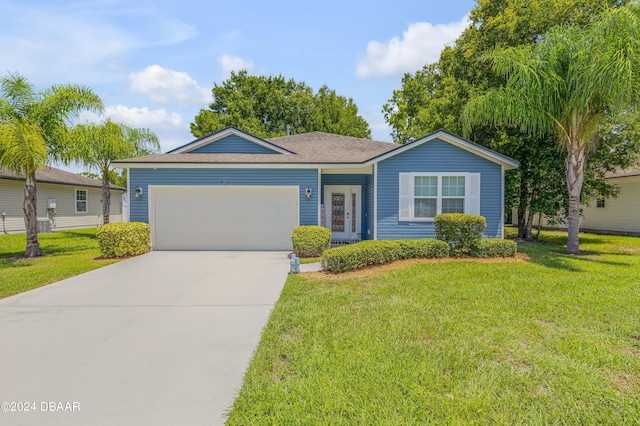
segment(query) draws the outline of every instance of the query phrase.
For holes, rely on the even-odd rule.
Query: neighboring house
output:
[[[594,201],[588,206],[583,206],[580,226],[582,231],[589,232],[640,236],[640,168],[630,168],[612,173],[608,173],[605,177],[607,182],[619,187],[620,192],[617,198],[611,198]]]
[[[49,222],[51,230],[94,227],[102,224],[102,208],[101,204],[102,190],[102,182],[97,180],[51,167],[47,167],[36,171],[37,189],[37,215],[39,221]],[[24,198],[24,177],[18,176],[0,168],[0,214],[5,213],[0,219],[0,233],[4,232],[8,233],[25,232],[25,227],[23,206]],[[126,189],[111,184],[110,222],[117,222],[122,221],[122,213],[123,193]],[[41,231],[46,228],[40,224]]]
[[[607,173],[605,177],[607,183],[618,186],[620,191],[617,197],[597,200],[581,207],[580,228],[581,232],[587,232],[604,234],[640,236],[640,168],[631,168]],[[542,228],[566,230],[568,225],[562,220],[553,220],[543,215],[541,219],[536,213],[533,222],[536,227],[539,223]],[[517,226],[517,209],[513,208],[512,213],[512,224]]]
[[[331,229],[334,245],[369,239],[396,239],[434,237],[434,215],[443,212],[459,212],[479,214],[487,218],[485,237],[501,238],[503,234],[504,171],[519,166],[517,161],[445,131],[438,131],[406,145],[400,145],[318,132],[286,136],[264,140],[230,127],[163,154],[117,161],[118,167],[127,168],[130,193],[130,220],[148,222],[152,228],[152,247],[157,250],[291,250],[291,231],[297,225],[322,225]]]

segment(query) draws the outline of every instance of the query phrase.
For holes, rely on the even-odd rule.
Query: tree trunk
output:
[[[585,146],[578,141],[571,139],[568,145],[566,164],[566,176],[569,199],[568,202],[568,235],[566,253],[571,254],[579,254],[579,232],[580,210],[580,203],[581,193],[584,181],[585,159]]]
[[[25,257],[29,258],[42,256],[42,252],[39,245],[37,231],[37,200],[35,171],[25,173],[24,198],[23,208],[26,232],[26,248]]]
[[[524,237],[526,241],[533,241],[532,228],[533,227],[534,213],[532,209],[530,208],[528,212],[527,217],[525,228],[525,235]]]
[[[526,239],[527,234],[526,231],[526,222],[527,212],[530,206],[529,192],[527,187],[521,182],[519,197],[518,214],[518,238],[522,239]]]
[[[542,218],[542,214],[539,214],[538,221],[537,229],[537,233],[536,240],[539,240],[540,235],[542,227],[542,222],[541,224]]]
[[[103,215],[103,224],[108,224],[110,219],[109,217],[110,213],[110,190],[109,173],[108,169],[103,170],[102,183],[102,199],[101,199]]]

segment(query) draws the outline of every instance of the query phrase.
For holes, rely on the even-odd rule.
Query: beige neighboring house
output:
[[[43,232],[79,228],[95,227],[103,223],[101,200],[102,192],[102,182],[97,180],[51,167],[47,167],[36,172],[37,188],[37,211],[39,232]],[[24,195],[24,177],[18,176],[0,168],[0,233],[12,233],[25,232],[25,227],[23,207]],[[111,185],[110,223],[123,221],[123,195],[127,188]]]
[[[604,234],[640,236],[640,167],[635,167],[608,173],[604,176],[608,183],[617,186],[620,191],[617,198],[610,198],[592,201],[589,205],[582,205],[582,215],[580,219],[580,231]],[[554,229],[566,229],[566,224],[550,224],[544,216],[541,223],[543,228]],[[513,209],[512,215],[513,219],[512,223],[517,226],[517,209]],[[534,218],[534,228],[539,223],[537,214]]]
[[[606,174],[606,181],[620,188],[620,192],[617,198],[610,198],[594,201],[588,206],[583,206],[583,215],[580,226],[581,230],[586,232],[603,233],[640,236],[640,168],[635,167]]]

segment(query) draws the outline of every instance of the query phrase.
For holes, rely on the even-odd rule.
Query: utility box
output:
[[[37,221],[37,225],[38,233],[51,233],[51,221],[48,219],[38,219]]]
[[[48,199],[48,209],[56,209],[56,199]]]

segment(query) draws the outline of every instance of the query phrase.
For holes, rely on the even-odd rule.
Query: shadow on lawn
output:
[[[13,257],[11,258],[0,258],[0,269],[4,268],[8,268],[27,267],[33,265],[33,260],[22,257],[23,258],[17,257]]]
[[[566,244],[566,237],[545,237],[543,240],[535,242],[520,242],[518,245],[518,251],[528,254],[530,257],[529,262],[539,264],[551,268],[577,272],[583,272],[584,270],[576,265],[576,263],[596,263],[613,266],[632,266],[632,262],[623,262],[606,259],[602,256],[608,255],[619,256],[637,256],[633,253],[607,250],[581,250],[580,255],[574,255],[566,254],[565,250]],[[586,238],[580,237],[581,244],[606,244],[606,240],[598,237],[592,238]]]
[[[47,235],[51,235],[57,238],[86,238],[92,240],[97,240],[95,233],[95,229],[82,229],[80,230],[73,230],[57,231],[52,234],[44,234]]]
[[[74,252],[79,252],[91,249],[93,248],[96,240],[95,231],[82,229],[84,230],[75,230],[59,231],[48,234],[39,234],[38,237],[43,256],[58,255]],[[5,266],[10,267],[9,263],[26,259],[24,256],[26,248],[26,241],[23,249],[11,251],[5,251],[0,254],[0,267]],[[18,266],[29,266],[27,265],[15,265]]]

